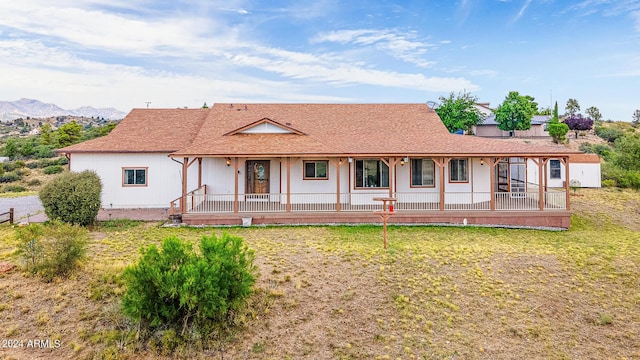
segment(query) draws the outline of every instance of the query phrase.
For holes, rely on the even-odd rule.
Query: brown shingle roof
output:
[[[133,109],[114,129],[109,135],[57,150],[64,153],[81,152],[172,152],[188,146],[199,130],[210,109]]]
[[[65,148],[61,152],[137,151],[152,152],[168,151],[177,157],[212,156],[270,156],[315,155],[462,156],[546,156],[575,153],[561,146],[538,146],[521,142],[450,134],[438,116],[424,104],[215,104],[211,109],[197,109],[157,110],[141,109],[133,110],[108,136]],[[275,124],[280,124],[296,131],[290,134],[245,134],[236,132],[263,119],[269,119]]]
[[[600,163],[600,159],[598,155],[596,154],[592,154],[581,153],[577,154],[571,154],[569,158],[571,164],[572,163]]]

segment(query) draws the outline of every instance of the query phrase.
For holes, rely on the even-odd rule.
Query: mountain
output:
[[[16,119],[29,117],[34,118],[43,118],[68,115],[74,116],[97,117],[112,120],[121,119],[127,114],[114,108],[108,108],[96,109],[89,106],[81,107],[76,109],[68,110],[63,109],[53,104],[44,103],[38,100],[24,98],[19,100],[11,102],[7,101],[0,101],[0,121],[11,121]]]

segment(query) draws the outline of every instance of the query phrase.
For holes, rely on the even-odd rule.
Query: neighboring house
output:
[[[379,198],[395,198],[394,212],[388,221],[399,223],[431,223],[484,224],[569,228],[570,222],[569,185],[556,190],[541,176],[530,180],[526,172],[532,168],[541,174],[556,160],[571,172],[571,159],[579,153],[560,146],[544,146],[494,139],[450,134],[434,111],[424,104],[216,104],[208,109],[133,109],[109,135],[60,149],[68,158],[71,171],[95,170],[103,182],[102,206],[106,208],[167,208],[189,224],[241,224],[251,218],[254,223],[337,223],[380,222],[380,218],[374,211],[383,209]]]
[[[531,120],[531,127],[529,130],[521,131],[504,131],[498,128],[498,124],[496,121],[495,114],[491,113],[485,119],[482,124],[477,125],[473,130],[475,135],[483,137],[492,137],[496,138],[513,137],[548,137],[547,124],[551,117],[547,115],[534,115]]]

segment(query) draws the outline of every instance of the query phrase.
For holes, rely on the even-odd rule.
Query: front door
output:
[[[270,160],[247,160],[246,165],[246,194],[269,194],[269,180],[270,168],[269,170]]]

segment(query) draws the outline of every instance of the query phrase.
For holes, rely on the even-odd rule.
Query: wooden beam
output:
[[[341,211],[341,166],[343,165],[343,161],[340,157],[337,161],[335,160],[330,161],[335,164],[336,168],[336,210],[337,212]]]
[[[291,210],[291,189],[290,185],[291,181],[291,158],[287,157],[286,165],[287,177],[287,183],[286,212],[290,212]]]
[[[235,156],[234,161],[234,209],[234,213],[238,213],[239,211],[239,204],[238,200],[239,196],[239,158]]]
[[[439,191],[440,199],[439,210],[444,212],[445,208],[445,167],[451,158],[442,157],[444,158],[431,158],[440,168],[440,187]]]
[[[569,163],[569,159],[568,157],[564,157],[559,160],[564,164],[565,168],[565,182],[566,202],[566,210],[570,210],[570,180]]]
[[[183,174],[182,179],[182,196],[180,208],[182,214],[186,213],[186,203],[187,183],[188,161],[188,160],[187,156],[183,158],[182,169]]]
[[[198,160],[198,188],[202,187],[202,157],[199,157]]]

